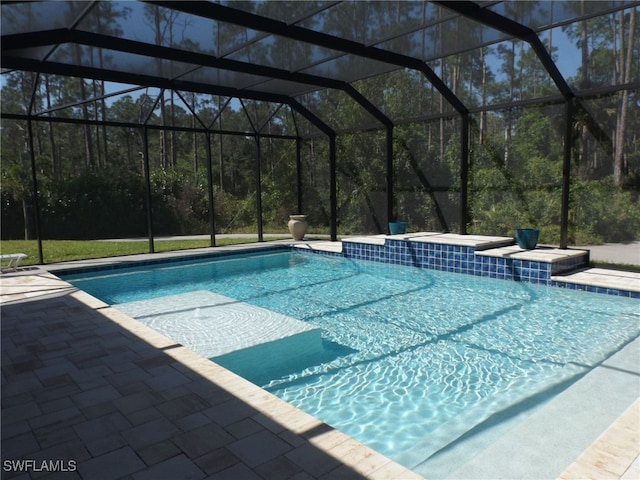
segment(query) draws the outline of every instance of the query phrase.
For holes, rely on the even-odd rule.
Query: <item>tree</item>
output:
[[[632,66],[634,65],[632,61],[634,53],[634,43],[636,19],[636,9],[632,8],[627,16],[628,22],[627,33],[625,36],[625,17],[624,12],[619,11],[617,25],[620,38],[619,59],[616,63],[617,69],[619,76],[618,84],[628,84],[631,80]],[[616,118],[615,140],[614,147],[614,163],[613,172],[614,184],[618,186],[623,185],[626,168],[625,161],[625,142],[627,130],[629,103],[629,91],[624,89]]]
[[[640,48],[636,24],[636,8],[631,8],[617,13],[600,16],[574,24],[567,25],[564,30],[569,38],[576,42],[582,53],[582,64],[578,73],[579,77],[576,83],[583,89],[615,84],[622,85],[630,83],[638,74],[638,55]],[[619,102],[615,109],[614,122],[604,125],[611,143],[612,154],[611,163],[605,166],[607,173],[613,175],[614,186],[623,186],[629,177],[625,161],[625,152],[629,147],[626,142],[627,138],[630,100],[629,91],[625,89],[620,97]],[[599,165],[603,160],[597,149],[589,147],[591,143],[587,134],[587,124],[582,125],[581,162],[590,166],[595,171],[599,171]],[[580,2],[576,8],[584,9],[584,3]],[[600,124],[604,123],[601,119]]]

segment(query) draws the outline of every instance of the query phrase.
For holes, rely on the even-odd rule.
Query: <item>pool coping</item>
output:
[[[393,242],[438,245],[471,249],[478,258],[502,260],[511,267],[512,261],[522,265],[532,262],[542,265],[546,263],[551,266],[550,274],[544,282],[555,287],[583,290],[595,293],[629,296],[640,299],[640,273],[600,268],[590,268],[583,264],[574,265],[570,264],[567,270],[554,271],[553,265],[571,262],[584,256],[588,263],[589,251],[580,249],[559,249],[555,247],[542,245],[533,250],[523,250],[514,244],[513,238],[494,236],[466,235],[432,232],[418,232],[413,234],[397,235],[378,235],[349,237],[337,242],[325,241],[307,241],[279,240],[262,243],[241,244],[221,247],[210,247],[188,250],[75,261],[40,266],[45,270],[53,272],[64,272],[100,270],[104,268],[122,268],[134,265],[159,263],[165,261],[186,261],[199,258],[251,253],[253,251],[275,250],[293,248],[319,254],[344,256],[344,245],[367,245],[384,248],[388,242]],[[537,284],[541,281],[537,276],[533,278]],[[503,279],[512,279],[503,274]]]
[[[623,480],[635,480],[640,478],[640,453],[638,452],[640,415],[640,399],[638,399],[606,430],[559,476],[557,480],[572,480],[588,478],[602,478],[617,477]]]
[[[481,250],[511,245],[514,243],[514,239],[510,237],[477,235],[465,235],[449,233],[433,232],[414,232],[416,233],[389,235],[383,234],[368,236],[360,236],[343,239],[342,242],[360,243],[378,245],[383,245],[389,240],[436,244],[472,247],[477,250]]]

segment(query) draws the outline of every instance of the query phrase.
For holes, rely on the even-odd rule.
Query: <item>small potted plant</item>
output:
[[[398,221],[398,209],[397,205],[393,207],[393,211],[388,223],[389,233],[392,235],[405,234],[407,227],[407,221]],[[401,218],[404,215],[400,215]]]
[[[540,230],[535,228],[516,228],[515,231],[515,239],[519,247],[525,250],[532,250],[536,247],[539,237]]]

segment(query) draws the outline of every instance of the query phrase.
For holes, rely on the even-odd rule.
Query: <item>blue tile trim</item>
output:
[[[595,293],[611,295],[625,297],[635,299],[640,299],[640,292],[636,292],[625,290],[596,286],[587,285],[564,282],[553,281],[551,286],[568,289],[588,292],[591,293]]]
[[[473,247],[407,241],[403,240],[387,239],[384,245],[361,244],[352,242],[342,242],[342,253],[298,248],[293,245],[276,245],[258,249],[253,248],[239,251],[219,251],[202,254],[196,254],[180,257],[124,262],[118,264],[71,268],[55,272],[60,277],[81,273],[118,269],[167,263],[189,262],[195,260],[208,260],[214,258],[237,256],[282,250],[295,250],[316,255],[335,256],[458,273],[551,286],[640,299],[640,293],[622,290],[553,281],[550,276],[588,266],[586,255],[553,263],[539,262],[498,257],[477,256]]]
[[[119,263],[80,267],[72,267],[62,270],[56,270],[55,274],[62,279],[65,276],[81,273],[86,273],[135,267],[169,263],[174,264],[184,262],[192,262],[196,260],[209,260],[215,258],[253,254],[286,250],[290,249],[288,245],[276,245],[263,248],[250,248],[242,250],[226,251],[215,251],[203,253],[196,253],[178,257],[167,257],[155,259],[139,260],[132,259]]]
[[[576,289],[591,292],[635,298],[640,298],[640,293],[622,290],[552,281],[552,276],[587,267],[588,257],[584,255],[550,263],[499,257],[479,256],[475,254],[475,248],[471,247],[391,239],[387,239],[384,245],[363,244],[352,242],[343,242],[343,256],[350,258],[458,273],[565,288]]]
[[[571,271],[588,266],[587,265],[587,260],[586,256],[580,256],[552,263],[552,270],[551,274],[555,275]]]
[[[294,245],[291,248],[292,250],[301,252],[302,253],[306,253],[316,255],[332,257],[344,257],[344,254],[342,253],[328,251],[308,249],[306,248],[299,248]]]

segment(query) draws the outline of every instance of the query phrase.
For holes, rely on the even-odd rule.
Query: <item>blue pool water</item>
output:
[[[494,414],[534,398],[541,401],[581,376],[640,335],[640,313],[638,300],[472,276],[286,251],[96,272],[63,277],[69,282],[110,304],[118,305],[193,292],[212,292],[320,327],[323,342],[321,355],[315,348],[306,359],[299,354],[264,373],[252,368],[265,352],[258,347],[247,348],[243,361],[227,365],[250,380],[349,435],[412,468]],[[205,327],[197,336],[209,336],[215,342],[216,334]],[[274,343],[276,348],[287,349],[290,342]],[[185,331],[190,330],[189,316],[185,316]]]

